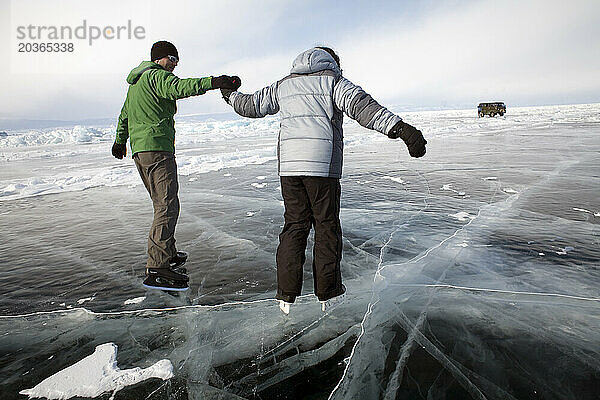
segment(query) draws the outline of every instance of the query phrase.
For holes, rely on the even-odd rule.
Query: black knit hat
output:
[[[151,61],[154,61],[170,55],[177,57],[179,59],[178,51],[175,46],[171,43],[167,41],[158,41],[152,45],[151,52]]]

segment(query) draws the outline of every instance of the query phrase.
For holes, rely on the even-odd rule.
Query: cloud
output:
[[[469,99],[503,97],[518,98],[530,96],[541,100],[548,95],[573,93],[589,87],[600,88],[600,57],[594,39],[600,36],[600,25],[596,23],[600,11],[600,3],[592,1],[563,2],[559,1],[520,1],[510,0],[501,2],[480,1],[459,7],[443,8],[421,15],[417,21],[409,21],[409,26],[388,24],[342,43],[345,75],[365,83],[371,91],[386,99],[417,98],[421,96],[431,98]]]
[[[127,88],[125,78],[130,70],[149,57],[150,47],[155,40],[168,39],[177,45],[182,60],[176,72],[180,77],[200,77],[226,73],[224,66],[237,57],[251,57],[254,43],[261,43],[260,38],[271,35],[275,25],[285,11],[285,3],[278,1],[263,1],[259,4],[231,1],[198,2],[189,0],[169,3],[136,0],[124,3],[114,0],[95,3],[63,0],[59,11],[55,1],[23,0],[10,4],[2,3],[4,27],[1,34],[9,41],[1,41],[3,54],[9,54],[7,73],[0,77],[5,94],[0,101],[1,116],[7,118],[58,119],[75,119],[114,116],[120,110]],[[145,27],[147,34],[145,40],[95,41],[91,47],[85,42],[75,42],[76,50],[71,53],[51,54],[33,53],[17,54],[16,27],[32,24],[38,26],[80,26],[84,20],[97,26],[113,26],[126,24],[128,20]],[[179,109],[185,112],[209,112],[230,111],[217,94],[209,93],[200,100],[183,100]],[[267,22],[256,23],[259,19]],[[5,42],[13,42],[8,47]],[[254,65],[262,64],[257,60]]]
[[[146,27],[147,39],[119,43],[97,42],[90,49],[65,57],[56,54],[44,68],[37,62],[16,63],[11,71],[0,76],[5,95],[0,100],[1,116],[14,118],[73,119],[116,116],[120,109],[128,87],[124,80],[129,70],[148,57],[150,46],[155,40],[168,39],[177,45],[182,60],[175,73],[181,77],[197,77],[227,73],[241,75],[245,92],[254,91],[286,75],[297,53],[317,44],[330,44],[340,53],[345,76],[362,86],[384,104],[414,103],[423,105],[468,104],[481,100],[498,99],[514,104],[600,100],[600,54],[595,40],[600,34],[597,17],[600,13],[600,2],[579,0],[569,2],[542,0],[520,1],[430,2],[418,7],[395,2],[349,3],[345,7],[324,7],[325,16],[314,17],[314,4],[299,4],[274,0],[254,2],[224,1],[180,1],[169,3],[154,1],[109,2],[94,3],[64,0],[59,13],[55,1],[20,0],[18,6],[33,10],[27,16],[33,23],[80,22],[85,17],[90,23],[115,24],[129,19]],[[178,102],[179,113],[225,112],[230,110],[214,91],[203,96]],[[7,20],[7,3],[2,3],[1,35],[12,38],[14,19]],[[0,41],[3,52],[11,56],[14,48],[6,48],[6,41]]]

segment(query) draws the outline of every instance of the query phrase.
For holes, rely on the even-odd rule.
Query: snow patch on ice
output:
[[[106,343],[96,347],[95,352],[71,366],[66,368],[47,378],[33,388],[24,390],[19,393],[31,397],[45,397],[49,399],[68,399],[75,396],[84,397],[96,397],[108,392],[116,392],[126,387],[151,378],[169,379],[173,377],[173,366],[169,360],[164,359],[145,369],[137,367],[121,371],[117,366],[117,346],[113,343]]]
[[[138,304],[144,301],[147,298],[144,296],[140,297],[138,297],[130,299],[128,299],[124,301],[124,305]]]
[[[452,184],[444,184],[440,190],[446,191],[450,191],[455,193],[459,195],[460,196],[466,196],[466,193],[463,191],[459,191],[452,188]]]
[[[505,193],[512,194],[516,194],[519,192],[511,188],[504,188],[502,189]]]
[[[409,182],[402,180],[404,179],[392,177],[390,176],[384,176],[383,179],[387,179],[398,183],[403,185],[408,183]]]
[[[587,213],[591,213],[590,211],[585,209],[579,208],[577,208],[573,207],[572,209],[576,211],[579,211]]]
[[[48,171],[48,175],[35,177],[9,182],[0,182],[0,201],[42,195],[85,190],[93,187],[125,185],[132,187],[142,184],[133,163],[126,166],[112,166],[106,169],[69,167],[64,168],[67,172],[60,172]],[[275,147],[256,150],[194,156],[178,156],[178,171],[181,176],[216,171],[226,168],[231,168],[262,164],[277,159]]]
[[[475,218],[475,216],[473,216],[466,212],[462,211],[455,214],[450,214],[448,215],[462,222],[470,220]]]
[[[178,172],[182,175],[188,175],[196,173],[204,173],[216,171],[223,169],[230,168],[243,167],[247,165],[260,165],[277,159],[276,152],[276,147],[273,145],[266,148],[232,152],[194,156],[178,156]]]
[[[256,182],[252,183],[252,186],[259,189],[263,188],[267,186],[267,183],[261,183]]]
[[[591,211],[585,209],[579,208],[577,208],[573,207],[572,209],[576,211],[578,211],[591,214],[596,217],[600,217],[600,212],[595,212],[595,213]]]
[[[79,191],[100,186],[114,186],[124,184],[139,184],[139,177],[134,174],[134,167],[127,168],[91,169],[80,169],[67,167],[68,172],[54,173],[47,176],[39,177],[34,177],[9,184],[0,189],[0,201],[7,200],[12,200],[18,198],[31,197],[39,195],[75,191]]]
[[[85,303],[85,302],[92,301],[95,297],[93,296],[91,297],[84,298],[77,300],[77,302],[80,306],[81,305]]]
[[[26,187],[26,185],[21,183],[17,183],[15,184],[11,184],[4,187],[2,191],[3,195],[9,195],[14,194]]]
[[[556,252],[556,254],[561,255],[567,255],[568,253],[569,252],[575,250],[575,248],[571,246],[566,246],[565,248],[561,248],[560,251]]]

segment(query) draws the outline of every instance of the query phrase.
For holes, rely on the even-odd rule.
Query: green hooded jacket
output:
[[[140,65],[132,70],[127,78],[127,82],[130,84],[125,102],[121,111],[118,121],[116,137],[116,143],[125,144],[129,137],[132,154],[148,151],[165,151],[174,153],[175,149],[174,143],[175,139],[174,116],[177,110],[176,105],[177,99],[203,94],[212,87],[212,77],[180,79],[157,63],[149,61],[143,61]]]

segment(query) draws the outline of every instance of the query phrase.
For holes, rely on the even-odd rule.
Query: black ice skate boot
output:
[[[146,278],[143,283],[143,287],[168,291],[184,291],[189,289],[188,284],[189,278],[187,275],[179,273],[169,268],[148,268],[146,271]]]

